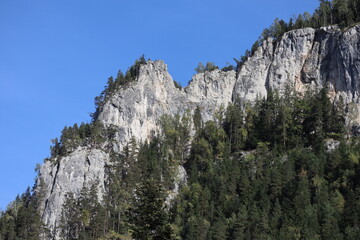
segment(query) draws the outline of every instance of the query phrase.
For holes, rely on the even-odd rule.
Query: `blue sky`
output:
[[[116,74],[119,69],[125,71],[142,53],[147,58],[164,60],[173,78],[184,86],[190,79],[198,62],[212,61],[221,67],[233,62],[233,58],[239,58],[247,48],[251,47],[264,28],[269,26],[276,17],[287,20],[294,15],[307,11],[312,13],[318,4],[318,0],[304,0],[300,1],[288,0],[254,0],[250,1],[230,0],[107,0],[30,0],[0,0],[0,201],[0,209],[5,209],[8,203],[34,183],[36,163],[42,163],[44,158],[49,155],[50,140],[58,136],[65,125],[90,121],[89,113],[94,111],[93,99],[102,91],[108,77]]]

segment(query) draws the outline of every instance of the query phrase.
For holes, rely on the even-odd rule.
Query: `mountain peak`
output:
[[[345,104],[352,107],[355,112],[359,111],[360,71],[360,50],[358,44],[360,37],[359,25],[342,33],[335,27],[329,27],[321,29],[308,28],[290,31],[282,36],[278,41],[266,40],[242,66],[238,72],[216,70],[195,74],[188,86],[182,89],[177,87],[167,70],[167,65],[161,60],[136,62],[135,68],[130,69],[129,77],[119,78],[123,82],[106,96],[102,103],[97,120],[107,129],[113,129],[113,137],[108,145],[114,153],[119,154],[132,139],[143,142],[149,141],[156,134],[160,132],[160,126],[159,119],[165,115],[174,116],[178,114],[193,113],[196,108],[201,109],[201,115],[203,122],[213,120],[216,112],[237,100],[253,103],[257,98],[266,97],[269,90],[278,91],[281,95],[289,87],[294,91],[304,92],[308,89],[318,90],[325,86],[329,87],[333,101],[342,98]],[[110,163],[109,149],[103,149],[99,146],[94,148],[80,148],[66,156],[59,156],[57,163],[46,162],[42,167],[40,175],[48,185],[46,189],[44,209],[44,222],[53,230],[61,216],[61,210],[65,192],[76,192],[82,185],[87,184],[87,176],[98,176],[99,181],[106,179],[106,172],[103,168]],[[67,170],[76,166],[81,174],[75,176]],[[99,196],[106,191],[103,185],[99,185]],[[99,160],[96,165],[91,162],[95,154]]]

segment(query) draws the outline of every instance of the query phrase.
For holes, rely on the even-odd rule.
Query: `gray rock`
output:
[[[280,94],[288,87],[299,92],[304,92],[307,88],[315,90],[328,85],[330,91],[329,93],[331,98],[336,101],[342,96],[345,104],[356,103],[356,111],[359,111],[360,49],[360,24],[343,32],[336,26],[324,27],[316,30],[312,28],[307,28],[290,31],[284,34],[280,41],[275,43],[270,39],[264,42],[255,53],[242,67],[237,78],[234,91],[234,97],[238,97],[244,101],[252,101],[258,97],[262,97],[266,96],[269,90],[277,90]],[[360,118],[355,118],[356,122],[359,122]]]
[[[43,220],[50,230],[54,230],[59,224],[61,217],[62,207],[67,193],[72,192],[76,198],[80,195],[81,189],[85,186],[89,187],[93,184],[98,183],[98,197],[100,202],[102,200],[105,189],[104,183],[106,178],[105,173],[105,166],[109,161],[109,155],[102,150],[82,148],[80,147],[68,156],[62,157],[58,163],[54,163],[50,161],[46,161],[41,168],[39,177],[45,182],[45,200],[42,205],[43,216]]]
[[[327,152],[331,152],[333,151],[339,146],[340,142],[340,141],[333,139],[329,139],[325,140],[325,148]]]
[[[196,74],[186,88],[180,89],[176,88],[164,62],[160,61],[149,61],[141,67],[138,79],[119,90],[105,104],[99,116],[99,120],[107,127],[114,127],[116,131],[115,141],[112,146],[115,152],[120,152],[133,136],[139,141],[148,141],[154,133],[160,133],[158,119],[165,114],[173,115],[182,114],[187,111],[193,112],[197,105],[202,111],[202,117],[204,121],[212,120],[215,113],[236,99],[252,102],[259,97],[265,97],[270,89],[283,93],[287,87],[303,93],[307,88],[314,89],[319,89],[326,85],[330,88],[330,97],[336,101],[342,97],[345,103],[353,109],[351,121],[360,123],[359,115],[360,67],[360,26],[358,25],[343,32],[335,26],[318,29],[306,28],[287,32],[277,43],[271,39],[265,40],[252,57],[245,62],[236,76],[235,71],[224,72],[219,70]],[[46,195],[42,206],[43,212],[43,219],[50,229],[54,230],[57,225],[61,215],[62,206],[66,192],[73,192],[77,197],[84,185],[88,186],[95,181],[99,181],[98,194],[100,202],[105,191],[104,184],[107,178],[104,168],[109,161],[109,154],[104,150],[83,147],[77,149],[66,157],[57,160],[58,163],[45,162],[40,171],[40,179],[44,180],[46,187]],[[179,165],[179,175],[176,182],[174,191],[169,193],[168,201],[175,197],[181,184],[186,183],[186,171]]]
[[[166,204],[166,205],[170,206],[172,202],[178,194],[180,190],[181,186],[182,186],[186,185],[187,181],[187,176],[185,168],[183,166],[179,165],[177,169],[177,170],[174,183],[174,188],[170,191],[167,193],[167,197],[165,202]]]
[[[159,133],[158,119],[165,114],[173,115],[182,114],[188,110],[193,112],[196,106],[200,106],[204,113],[203,116],[204,120],[210,120],[215,109],[222,105],[226,106],[231,100],[232,92],[232,86],[235,82],[235,71],[225,72],[217,70],[196,75],[187,88],[181,90],[175,87],[173,80],[167,71],[167,66],[161,61],[149,61],[140,68],[139,79],[125,87],[115,94],[105,104],[99,116],[99,120],[107,127],[116,128],[115,142],[111,144],[115,152],[120,152],[133,136],[139,141],[148,141],[154,133]],[[55,164],[49,161],[44,164],[40,171],[40,177],[46,184],[46,196],[43,205],[43,220],[51,230],[55,229],[61,217],[61,212],[66,193],[73,192],[75,197],[79,196],[80,191],[85,184],[88,188],[96,180],[100,182],[98,195],[100,201],[105,191],[104,182],[106,178],[104,169],[106,164],[109,164],[109,154],[99,149],[79,148],[68,156],[57,160]],[[177,195],[181,184],[186,183],[186,173],[183,167],[179,166],[174,189],[169,192],[168,203]]]
[[[121,151],[123,146],[133,137],[141,141],[149,140],[154,133],[159,131],[158,124],[158,120],[162,115],[167,114],[174,116],[176,114],[184,114],[187,110],[191,112],[198,106],[201,108],[203,120],[206,121],[211,120],[215,110],[222,106],[226,107],[229,102],[231,102],[233,87],[235,83],[235,71],[224,72],[219,70],[215,70],[210,72],[200,73],[194,76],[188,86],[181,90],[175,87],[174,82],[172,78],[167,71],[167,67],[164,61],[148,61],[145,65],[141,66],[138,80],[132,83],[114,95],[105,105],[99,116],[99,120],[106,126],[114,126],[118,128],[117,141],[117,151]]]

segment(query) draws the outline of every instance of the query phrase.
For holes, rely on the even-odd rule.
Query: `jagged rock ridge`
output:
[[[193,112],[197,105],[202,111],[203,121],[212,120],[214,114],[219,108],[225,107],[239,97],[243,101],[253,101],[257,98],[267,96],[268,89],[277,90],[281,93],[288,87],[303,92],[307,87],[316,88],[321,88],[327,84],[330,90],[331,97],[336,101],[341,96],[346,104],[354,106],[355,111],[359,109],[360,48],[360,26],[356,26],[343,32],[335,26],[318,29],[306,28],[287,32],[278,42],[274,42],[270,39],[263,42],[254,55],[245,62],[238,73],[231,71],[226,72],[218,70],[196,74],[186,88],[177,89],[163,61],[149,61],[141,66],[138,79],[112,95],[103,107],[98,119],[107,127],[111,127],[116,129],[115,141],[112,146],[114,152],[120,152],[133,136],[138,140],[145,141],[155,132],[159,131],[158,118],[165,114],[173,115],[187,111]],[[54,162],[46,161],[40,171],[40,177],[45,183],[45,199],[42,206],[43,210],[43,220],[52,231],[57,228],[61,213],[61,209],[67,192],[73,192],[77,197],[82,187],[95,181],[99,181],[98,194],[100,201],[105,191],[104,183],[107,177],[104,168],[110,161],[109,153],[102,149],[98,149],[90,147],[80,147],[65,157]],[[183,168],[179,167],[179,177],[183,182],[186,177]]]

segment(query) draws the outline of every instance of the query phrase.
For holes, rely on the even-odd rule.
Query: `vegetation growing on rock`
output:
[[[357,239],[360,234],[359,226],[360,222],[360,178],[360,142],[358,138],[350,135],[345,127],[345,112],[349,111],[339,100],[336,104],[328,99],[328,88],[315,92],[307,92],[301,96],[293,91],[288,91],[280,95],[275,91],[269,91],[266,98],[256,100],[252,105],[236,100],[223,112],[214,117],[214,121],[202,122],[202,109],[196,106],[194,113],[174,116],[165,115],[157,121],[162,130],[160,134],[150,136],[148,141],[139,142],[133,138],[120,153],[108,146],[115,133],[114,129],[102,125],[97,119],[106,101],[121,88],[136,80],[139,74],[140,66],[146,62],[143,56],[125,74],[119,73],[116,79],[110,78],[105,89],[96,100],[96,108],[92,123],[65,127],[60,138],[53,141],[50,160],[55,159],[59,160],[79,147],[100,148],[110,156],[111,162],[106,165],[106,193],[100,198],[97,193],[97,181],[90,187],[84,185],[78,197],[71,192],[67,193],[61,217],[54,232],[49,232],[43,224],[39,212],[42,195],[41,181],[37,181],[36,190],[28,190],[14,201],[0,216],[0,240],[53,238],[56,234],[63,239],[252,239]],[[338,24],[344,28],[358,21],[359,0],[336,0],[331,1],[320,1],[320,6],[312,16],[306,13],[286,23],[280,19],[275,22],[237,63],[239,69],[247,58],[252,55],[265,38],[271,37],[278,40],[285,31],[305,27],[317,27]],[[169,197],[175,188],[179,167],[185,167],[188,183],[182,185],[177,196],[170,202]],[[197,73],[218,69],[213,63],[197,67]],[[325,142],[337,142],[336,147],[327,150]],[[230,66],[226,70],[234,69]]]
[[[123,87],[136,80],[139,75],[139,73],[141,65],[146,63],[146,61],[144,55],[143,55],[138,59],[137,59],[133,65],[126,71],[125,75],[123,74],[121,70],[119,70],[116,78],[115,79],[111,76],[109,77],[106,85],[104,90],[103,90],[99,96],[95,97],[95,108],[96,108],[95,112],[91,114],[93,121],[96,121],[100,112],[101,112],[103,106],[108,99],[117,91],[122,87]]]
[[[196,131],[191,145],[188,145],[191,119],[196,122],[202,110],[197,110],[194,116],[165,116],[160,120],[163,131],[161,136],[156,136],[148,143],[130,142],[121,155],[112,153],[113,162],[109,167],[108,192],[101,203],[97,200],[96,183],[89,189],[85,187],[77,199],[69,192],[63,207],[63,217],[59,226],[62,239],[111,239],[114,235],[122,238],[149,239],[255,239],[259,238],[280,239],[289,239],[293,236],[306,239],[314,238],[327,239],[331,236],[340,239],[356,239],[359,233],[358,226],[359,221],[357,200],[359,196],[359,138],[347,139],[344,129],[344,110],[332,104],[324,90],[301,97],[293,92],[280,97],[275,91],[265,99],[258,99],[253,109],[238,101],[228,107],[221,121],[196,124]],[[22,234],[38,239],[39,235],[46,233],[38,216],[38,222],[31,221],[32,227],[23,229],[21,224],[26,224],[26,215],[19,214],[22,208],[33,220],[37,213],[35,209],[30,211],[32,204],[36,204],[36,196],[27,192],[12,205],[1,217],[0,225],[2,239],[15,239]],[[187,185],[182,186],[180,193],[170,205],[165,205],[166,193],[172,190],[178,164],[184,164],[188,178]],[[335,150],[327,151],[324,146],[328,138],[334,138],[341,143]]]

